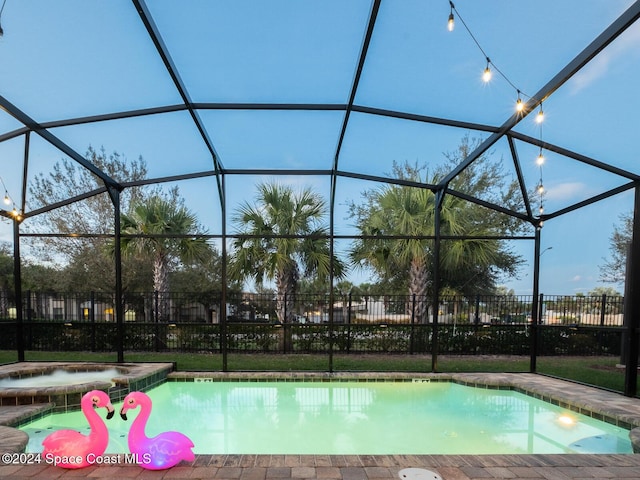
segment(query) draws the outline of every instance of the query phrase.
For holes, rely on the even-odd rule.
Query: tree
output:
[[[9,305],[10,301],[14,295],[14,279],[13,274],[14,260],[9,243],[2,241],[4,242],[0,242],[0,317],[6,317],[8,314]]]
[[[597,286],[588,292],[587,296],[594,297],[600,297],[605,294],[607,297],[619,297],[623,295],[613,287]]]
[[[323,223],[326,213],[326,205],[322,197],[307,188],[295,192],[291,187],[273,183],[262,183],[257,186],[258,192],[254,204],[245,201],[234,214],[233,221],[237,227],[240,236],[234,243],[234,257],[230,263],[229,270],[232,277],[240,279],[252,278],[256,284],[261,285],[266,281],[276,280],[276,312],[280,323],[290,323],[294,317],[294,302],[300,276],[307,277],[329,278],[332,260],[335,278],[341,278],[344,268],[342,262],[336,258],[331,259],[327,228]]]
[[[186,303],[197,302],[205,306],[209,311],[209,319],[213,311],[220,312],[222,291],[222,257],[216,248],[212,247],[207,251],[203,252],[198,258],[184,259],[170,274],[171,293],[178,294],[181,301]],[[227,301],[241,291],[241,286],[239,282],[227,282]]]
[[[614,230],[610,238],[610,256],[600,268],[600,280],[609,283],[623,284],[625,280],[626,265],[628,249],[632,239],[632,229],[633,219],[632,214],[629,212],[619,216],[620,224],[614,226]]]
[[[54,233],[89,235],[113,234],[114,206],[106,192],[59,207],[35,217],[24,225],[26,230],[32,233]],[[31,211],[58,203],[63,203],[68,200],[104,187],[102,180],[70,159],[64,157],[54,165],[50,173],[38,173],[29,181],[29,196],[28,201]],[[147,174],[146,164],[141,157],[131,162],[117,152],[107,155],[103,147],[99,152],[89,147],[84,156],[99,169],[121,182],[134,182],[144,179]],[[50,237],[41,239],[50,247],[49,252],[53,251],[55,257],[63,256],[65,261],[76,256],[77,246],[63,238]],[[121,194],[121,210],[126,211],[131,203],[136,201],[144,195],[141,187],[126,188]],[[104,239],[96,238],[97,243],[102,244]]]
[[[153,274],[153,289],[163,295],[158,309],[160,318],[166,320],[168,316],[168,299],[166,295],[169,291],[169,273],[173,264],[178,261],[206,260],[211,254],[210,246],[206,243],[205,239],[197,236],[204,234],[200,230],[195,215],[176,200],[168,200],[159,196],[154,196],[148,199],[139,201],[133,205],[130,213],[121,215],[121,230],[123,235],[121,242],[123,256],[132,255],[148,255],[152,258]]]
[[[91,290],[112,292],[115,287],[115,270],[113,258],[105,253],[105,247],[114,231],[115,210],[107,193],[95,195],[63,205],[69,200],[105,187],[99,178],[70,159],[64,158],[55,164],[49,173],[38,173],[30,180],[28,201],[31,211],[58,203],[64,204],[59,207],[31,218],[23,224],[23,230],[30,233],[50,233],[66,235],[61,237],[57,236],[29,237],[29,244],[34,247],[28,250],[38,261],[53,265],[59,265],[64,277],[63,283],[67,291],[86,291]],[[121,182],[135,182],[144,179],[147,174],[146,162],[141,158],[130,161],[117,152],[108,155],[103,147],[98,152],[90,146],[84,156],[99,169]],[[131,204],[151,194],[158,194],[159,190],[146,187],[129,187],[122,191],[120,201],[122,211],[127,211]],[[130,257],[127,261],[136,263],[135,269],[132,264],[124,270],[131,273],[122,277],[125,289],[140,289],[138,272],[143,272],[146,262]]]
[[[355,241],[351,251],[351,258],[357,265],[371,267],[384,282],[395,285],[403,285],[409,295],[422,299],[432,292],[434,240],[421,238],[435,235],[436,196],[431,189],[396,185],[385,185],[378,188],[364,192],[364,204],[350,204],[350,211],[363,238]],[[442,281],[440,285],[461,292],[483,293],[494,289],[500,274],[513,274],[521,262],[501,241],[475,238],[466,240],[452,239],[441,242],[440,252]],[[441,208],[441,235],[478,237],[504,234],[522,228],[511,219],[449,194],[444,196]],[[473,196],[514,208],[519,204],[515,182],[508,182],[499,164],[489,164],[485,157],[481,157],[453,180],[448,187]],[[423,174],[424,168],[407,164],[394,164],[393,177],[423,184],[436,184],[454,166],[460,163],[474,147],[466,136],[455,153],[446,155],[448,162],[430,176]],[[426,319],[426,302],[420,302],[415,311],[416,319]],[[375,236],[397,236],[399,239],[376,239]]]
[[[504,285],[501,285],[497,287],[495,291],[495,295],[507,297],[515,298],[515,290],[511,289]]]

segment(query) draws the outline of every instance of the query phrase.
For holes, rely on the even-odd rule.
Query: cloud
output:
[[[546,190],[545,195],[546,200],[563,201],[584,197],[588,192],[588,188],[584,183],[578,182],[566,182],[548,186]]]
[[[582,280],[582,276],[580,275],[575,275],[572,279],[573,282],[578,282]]]
[[[619,37],[601,52],[568,81],[569,92],[574,95],[586,88],[607,74],[612,63],[621,58],[625,59],[631,57],[633,53],[637,54],[640,41],[640,24],[636,23],[630,27]]]

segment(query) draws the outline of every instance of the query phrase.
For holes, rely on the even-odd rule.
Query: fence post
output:
[[[328,346],[329,350],[328,355],[328,368],[330,373],[333,373],[334,366],[333,363],[334,351],[334,346],[335,338],[333,330],[334,326],[333,307],[333,303],[334,297],[333,288],[329,288],[328,296],[324,295],[328,305]]]
[[[158,310],[159,306],[159,292],[156,290],[154,290],[154,312],[155,336],[154,334],[155,340],[155,351],[158,352],[160,351],[160,343],[159,314]]]
[[[156,290],[154,290],[154,319],[155,323],[158,323],[159,319],[159,292]]]
[[[477,328],[480,322],[480,316],[479,318],[480,312],[480,296],[481,295],[477,294],[475,300],[475,306],[474,323],[477,331]]]
[[[539,334],[538,325],[542,322],[541,315],[544,298],[543,294],[539,294],[539,296],[534,296],[532,306],[532,320],[530,328],[531,330],[531,341],[530,364],[530,373],[536,373],[537,369],[537,358],[539,347]]]
[[[353,293],[349,292],[348,297],[348,301],[347,324],[347,334],[346,349],[347,353],[350,353],[351,337],[351,318],[352,298],[352,294]]]
[[[415,292],[412,296],[411,319],[410,344],[409,342],[409,353],[412,354],[414,353],[415,331],[415,316],[416,296]]]
[[[287,301],[288,301],[287,297],[287,293],[285,291],[283,301],[284,301],[283,312],[284,312],[282,322],[283,337],[282,346],[282,353],[287,353],[288,347],[288,323],[287,318],[288,320]]]
[[[95,353],[96,347],[96,328],[94,311],[95,309],[95,292],[92,291],[90,294],[90,308],[89,317],[91,324],[91,351]]]
[[[23,330],[23,305],[21,269],[20,254],[20,239],[19,228],[20,222],[14,216],[13,225],[13,234],[14,254],[13,261],[14,285],[16,309],[16,349],[19,362],[25,362],[24,328]],[[27,133],[27,140],[29,138]]]
[[[604,326],[605,324],[605,320],[606,302],[607,298],[606,294],[602,295],[601,303],[600,322],[600,326]]]
[[[26,310],[27,316],[26,314],[28,323],[33,321],[32,314],[32,307],[31,300],[32,294],[31,290],[27,290],[26,295],[27,295],[26,300],[26,304],[27,312]]]
[[[32,294],[31,290],[26,290],[26,314],[27,324],[26,339],[26,344],[25,349],[31,349],[33,341],[33,328],[32,324],[33,320],[32,309],[32,304],[31,302]]]

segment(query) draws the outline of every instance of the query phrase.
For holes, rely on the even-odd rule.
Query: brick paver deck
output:
[[[192,464],[182,464],[166,471],[150,471],[134,466],[125,465],[88,467],[80,470],[65,470],[57,467],[42,465],[0,465],[0,476],[3,480],[16,479],[63,479],[84,477],[97,480],[150,479],[281,480],[285,479],[360,480],[378,480],[399,479],[398,471],[407,468],[424,468],[440,475],[443,480],[508,479],[551,480],[613,479],[640,480],[640,455],[571,455],[420,455],[349,456],[281,455],[199,455]]]

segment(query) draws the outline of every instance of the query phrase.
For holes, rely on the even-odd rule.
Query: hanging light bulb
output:
[[[492,76],[492,72],[490,68],[490,60],[491,59],[487,58],[487,64],[482,76],[483,82],[487,83],[491,80]]]
[[[544,121],[544,113],[542,109],[541,107],[538,113],[535,118],[536,123],[540,124],[541,123]]]
[[[544,192],[544,187],[542,183],[543,182],[540,182],[537,188],[537,190],[539,194],[543,194]]]
[[[449,1],[450,5],[450,14],[448,18],[448,20],[447,27],[450,32],[454,30],[455,23],[453,9],[454,9],[454,5],[452,1],[451,0]]]
[[[541,166],[542,165],[544,164],[545,160],[545,158],[541,149],[539,154],[536,160],[537,165]]]
[[[542,204],[541,204],[539,208],[539,213],[542,214],[544,213],[544,208]]]
[[[522,112],[524,108],[524,104],[519,95],[518,98],[516,102],[516,111],[520,113],[521,112]]]
[[[10,205],[12,202],[10,195],[9,195],[7,187],[1,175],[0,178],[0,184],[5,191],[4,200],[3,198],[5,205]],[[0,7],[0,16],[2,11]]]

